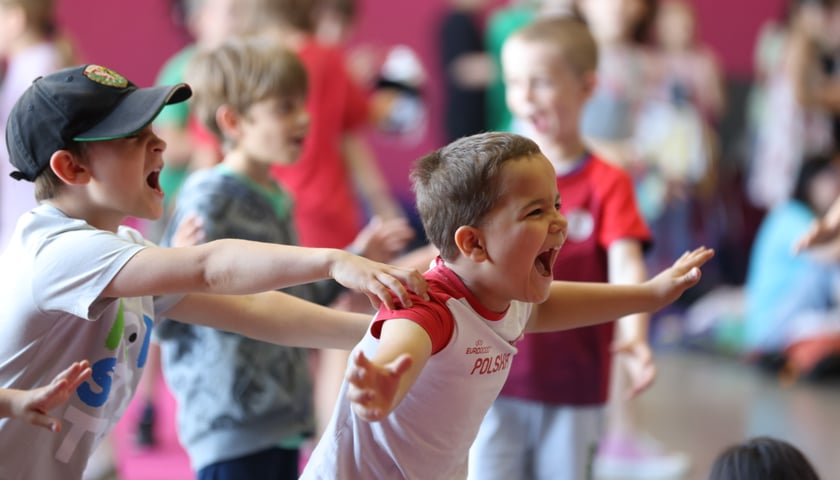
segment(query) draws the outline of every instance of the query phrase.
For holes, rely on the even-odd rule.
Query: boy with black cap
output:
[[[376,263],[339,250],[302,248],[226,239],[189,248],[156,248],[134,230],[120,225],[126,216],[154,219],[161,215],[163,194],[158,183],[166,144],[154,134],[149,125],[164,105],[184,101],[192,94],[187,84],[141,89],[111,69],[88,64],[36,79],[11,111],[6,136],[15,178],[33,181],[39,206],[21,217],[10,244],[0,259],[1,271],[16,273],[0,277],[0,299],[6,315],[0,329],[0,388],[28,389],[48,383],[64,366],[79,358],[89,358],[93,373],[53,415],[65,425],[57,435],[19,422],[0,421],[0,450],[8,461],[0,462],[0,479],[40,478],[80,479],[90,452],[120,419],[134,392],[145,362],[155,316],[162,314],[186,322],[197,322],[271,342],[323,348],[349,348],[363,336],[369,317],[332,310],[270,290],[330,277],[392,307],[396,301],[410,302],[404,283],[414,291],[425,295],[425,284],[417,272]]]

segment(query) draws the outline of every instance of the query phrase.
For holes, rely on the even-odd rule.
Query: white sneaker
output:
[[[679,452],[667,452],[656,442],[649,439],[622,439],[615,438],[604,440],[595,459],[593,469],[595,478],[602,480],[612,479],[631,480],[681,480],[690,469],[691,463],[690,458],[686,454]]]

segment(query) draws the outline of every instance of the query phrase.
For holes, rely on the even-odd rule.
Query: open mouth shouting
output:
[[[147,185],[159,193],[164,194],[160,185],[160,177],[161,169],[159,168],[150,173],[147,177],[146,181]]]
[[[552,270],[556,257],[559,252],[559,247],[552,247],[540,253],[536,258],[534,263],[537,271],[540,275],[548,277],[552,276]]]

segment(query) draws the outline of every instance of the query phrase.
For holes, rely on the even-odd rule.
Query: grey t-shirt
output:
[[[296,446],[295,441],[313,431],[312,390],[306,350],[275,345],[207,327],[165,320],[155,332],[161,346],[164,377],[178,402],[177,419],[179,438],[190,456],[192,467],[196,470],[221,461],[233,459],[275,446]],[[267,189],[233,173],[224,164],[214,168],[193,173],[180,190],[172,222],[164,234],[164,245],[169,242],[176,226],[190,213],[202,217],[206,241],[224,238],[233,238],[294,245],[297,241],[291,217],[291,200],[279,187]],[[289,287],[285,292],[309,300],[326,300],[316,284]]]

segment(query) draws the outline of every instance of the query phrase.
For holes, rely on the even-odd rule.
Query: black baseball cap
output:
[[[186,101],[192,94],[190,87],[183,83],[177,85],[140,88],[113,70],[97,65],[88,64],[69,68],[35,79],[14,105],[10,113],[6,130],[6,142],[10,160],[17,171],[10,173],[14,179],[33,181],[48,165],[53,153],[66,148],[71,142],[100,141],[127,137],[141,130],[151,123],[165,105]]]

